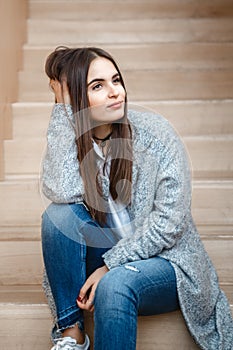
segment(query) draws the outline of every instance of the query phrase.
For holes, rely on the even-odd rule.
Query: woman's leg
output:
[[[108,231],[107,233],[92,220],[88,212],[83,204],[75,204],[71,205],[61,204],[52,204],[46,209],[42,219],[42,244],[45,267],[52,293],[56,308],[57,322],[57,327],[62,330],[68,329],[77,323],[79,327],[83,331],[83,313],[77,306],[76,301],[79,291],[86,279],[86,274],[89,274],[98,267],[103,265],[102,254],[113,245],[113,243]]]
[[[97,287],[95,299],[95,350],[117,350],[121,349],[136,350],[137,320],[137,315],[153,315],[173,311],[179,308],[176,285],[176,279],[174,270],[171,264],[167,260],[158,257],[129,263],[111,270],[104,276]]]

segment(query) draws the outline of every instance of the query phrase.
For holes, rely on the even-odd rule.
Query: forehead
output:
[[[97,57],[91,62],[88,73],[88,81],[89,81],[96,78],[101,78],[106,79],[110,77],[111,78],[115,73],[116,75],[117,71],[115,67],[111,61],[105,58],[101,57]]]

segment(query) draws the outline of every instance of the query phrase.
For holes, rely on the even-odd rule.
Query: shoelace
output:
[[[69,350],[73,350],[75,345],[76,345],[76,341],[75,340],[70,338],[71,339],[64,338],[63,340],[63,337],[60,341],[59,339],[56,345],[55,350],[63,350],[61,349]]]

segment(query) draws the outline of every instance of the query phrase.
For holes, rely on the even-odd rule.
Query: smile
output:
[[[112,109],[117,109],[122,107],[123,101],[118,101],[120,102],[116,102],[107,106],[107,108]]]

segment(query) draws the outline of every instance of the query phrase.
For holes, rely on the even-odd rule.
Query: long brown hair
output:
[[[122,75],[116,63],[110,54],[99,48],[92,47],[82,48],[75,48],[59,47],[48,56],[45,66],[45,71],[49,78],[57,80],[62,83],[64,80],[67,84],[71,100],[72,109],[75,116],[77,150],[81,176],[84,184],[84,200],[90,211],[92,217],[104,226],[106,219],[107,203],[101,183],[98,168],[97,170],[95,156],[93,150],[93,140],[92,142],[94,124],[90,116],[89,102],[87,92],[87,77],[90,65],[93,60],[98,57],[103,57],[112,62],[118,73],[122,85],[126,91]],[[132,168],[132,137],[130,125],[127,116],[127,94],[126,94],[124,115],[119,121],[112,123],[112,132],[109,149],[107,154],[111,155],[110,179],[109,190],[114,201],[117,199],[126,205],[130,204],[131,196]]]

